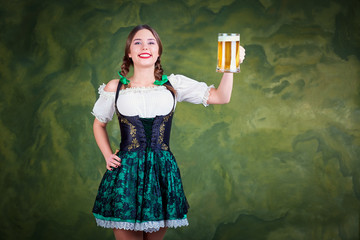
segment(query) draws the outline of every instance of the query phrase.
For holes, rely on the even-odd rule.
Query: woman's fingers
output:
[[[245,47],[240,46],[239,51],[240,62],[242,63],[243,62],[245,58],[246,52],[244,48]]]
[[[117,158],[113,160],[110,162],[117,167],[120,166],[121,166],[121,159],[119,158]]]
[[[114,170],[112,169],[117,168],[122,165],[118,162],[116,161],[113,162],[109,162],[107,165],[107,169],[110,170]]]
[[[121,166],[121,159],[117,160],[113,159],[109,161],[108,164],[109,165],[112,167],[118,168],[117,167]]]
[[[117,155],[117,153],[120,151],[117,149],[114,154],[114,159],[115,159],[120,162],[121,162],[120,156],[119,158]]]
[[[119,157],[116,155],[114,155],[113,159],[114,159],[119,162],[121,161],[120,157]]]
[[[120,166],[121,166],[121,161],[120,156],[119,158],[116,154],[120,151],[119,150],[115,150],[117,151],[113,154],[107,159],[106,158],[107,165],[108,166],[106,166],[108,170],[112,171],[114,169],[112,168],[116,168]]]

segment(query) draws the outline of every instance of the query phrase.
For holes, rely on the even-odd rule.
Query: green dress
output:
[[[93,209],[93,213],[99,226],[111,228],[150,232],[158,231],[162,227],[179,227],[188,225],[187,214],[189,206],[184,193],[181,180],[180,172],[175,159],[169,147],[170,134],[173,111],[166,115],[153,118],[141,118],[138,116],[124,116],[119,113],[116,106],[116,102],[122,84],[119,80],[119,85],[116,93],[115,104],[116,112],[118,116],[121,133],[120,151],[118,155],[121,159],[121,166],[105,173],[100,184],[98,192]],[[170,82],[164,83],[170,85]]]

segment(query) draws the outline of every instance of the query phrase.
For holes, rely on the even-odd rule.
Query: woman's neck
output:
[[[131,87],[145,87],[154,86],[155,77],[154,74],[154,68],[146,68],[138,69],[134,68],[134,72],[133,76],[129,78]]]

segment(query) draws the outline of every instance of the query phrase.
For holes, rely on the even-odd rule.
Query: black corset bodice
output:
[[[122,83],[119,82],[116,94],[115,101],[115,107],[119,122],[121,135],[120,151],[132,151],[145,150],[148,146],[153,150],[163,150],[170,151],[170,147],[169,147],[171,127],[174,109],[167,115],[157,116],[154,118],[141,118],[138,116],[125,116],[119,113],[117,108],[116,103],[118,96]],[[174,106],[175,104],[175,95],[171,92],[174,98]],[[170,84],[168,81],[167,83],[169,86]]]
[[[154,150],[158,149],[163,150],[170,150],[169,146],[171,127],[173,112],[169,114],[164,116],[157,116],[152,119],[144,119],[137,116],[133,116],[131,117],[118,114],[121,136],[120,151],[130,151],[145,150],[147,146]]]

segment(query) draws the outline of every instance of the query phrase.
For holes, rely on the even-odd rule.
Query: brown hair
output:
[[[155,30],[148,25],[139,25],[135,27],[134,27],[127,37],[125,48],[125,53],[123,58],[123,62],[121,66],[121,75],[125,77],[128,74],[130,66],[133,66],[133,62],[131,58],[129,58],[130,48],[130,46],[135,35],[138,31],[145,29],[149,30],[153,35],[154,36],[159,47],[159,53],[158,51],[159,56],[156,62],[155,63],[154,75],[156,80],[161,80],[162,78],[163,73],[163,69],[161,65],[161,60],[160,60],[163,48],[162,43],[158,34]],[[167,88],[175,94],[175,90],[171,87],[167,85],[165,85]]]

